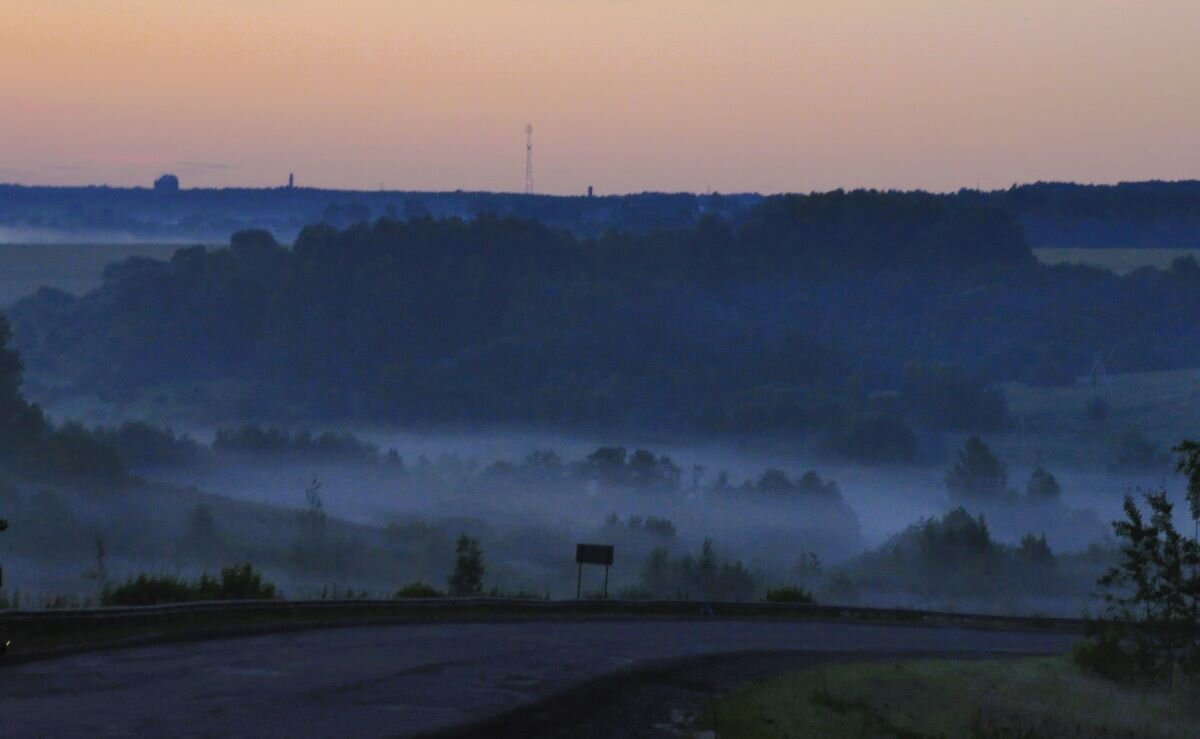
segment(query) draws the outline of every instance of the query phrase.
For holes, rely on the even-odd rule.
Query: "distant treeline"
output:
[[[1083,185],[1067,183],[1040,183],[988,194],[984,197],[995,206],[1013,214],[1020,220],[1030,244],[1035,247],[1114,248],[1200,248],[1200,181],[1165,182],[1150,181],[1109,185]]]
[[[181,248],[169,262],[137,257],[108,267],[102,287],[80,298],[45,289],[12,309],[18,345],[37,378],[89,392],[126,394],[153,387],[198,388],[200,404],[206,383],[235,380],[242,389],[229,411],[240,418],[433,422],[482,421],[651,426],[735,432],[811,431],[828,452],[852,458],[904,460],[919,454],[919,429],[994,430],[1008,423],[997,380],[1070,383],[1100,356],[1113,372],[1200,365],[1200,333],[1193,328],[1200,301],[1200,268],[1186,259],[1167,272],[1145,270],[1123,277],[1095,269],[1037,265],[1014,217],[970,198],[862,192],[766,199],[734,223],[709,216],[687,229],[581,237],[528,220],[510,218],[382,220],[341,230],[325,225],[306,228],[289,250],[261,231],[238,232],[227,249]]]
[[[582,235],[596,235],[609,230],[636,231],[687,228],[704,214],[730,218],[759,201],[762,196],[676,193],[650,193],[597,197],[569,197],[469,191],[439,192],[347,191],[306,188],[239,188],[162,191],[146,188],[76,187],[33,187],[0,184],[0,227],[22,231],[94,234],[107,239],[145,239],[223,241],[232,232],[248,228],[265,228],[284,241],[291,241],[307,225],[321,222],[340,228],[377,219],[472,218],[485,214],[531,219]]]
[[[596,236],[610,230],[642,232],[693,227],[707,215],[738,222],[765,198],[756,194],[647,193],[601,197],[528,195],[512,193],[464,192],[339,191],[305,187],[189,189],[184,181],[184,190],[162,191],[146,188],[75,187],[32,187],[0,184],[0,229],[91,234],[104,238],[181,239],[219,242],[236,230],[263,227],[289,243],[308,224],[323,222],[338,228],[379,219],[474,218],[484,214],[530,219],[583,236]],[[1024,228],[1031,247],[1200,248],[1200,181],[1166,182],[1151,181],[1113,185],[1081,185],[1070,183],[1038,183],[989,192],[966,190],[942,197],[948,200],[969,199],[1012,216]]]

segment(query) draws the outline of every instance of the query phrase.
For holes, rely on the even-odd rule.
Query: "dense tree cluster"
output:
[[[169,466],[175,467],[199,465],[206,460],[206,449],[185,434],[176,434],[173,430],[156,426],[142,421],[126,421],[118,426],[110,427],[97,427],[92,433],[97,441],[113,449],[125,465],[134,469]]]
[[[211,447],[216,451],[261,456],[292,456],[307,459],[333,459],[346,461],[375,462],[385,458],[396,463],[401,461],[394,451],[385,456],[376,445],[364,441],[350,433],[327,431],[317,434],[307,429],[291,431],[274,427],[263,427],[252,424],[245,424],[237,427],[218,429]]]
[[[224,249],[182,248],[167,262],[136,257],[108,268],[103,287],[80,298],[45,289],[13,310],[19,346],[37,377],[79,390],[112,393],[236,380],[241,391],[232,410],[242,417],[278,418],[282,415],[395,422],[489,421],[654,426],[740,432],[811,431],[827,452],[859,460],[904,461],[919,453],[917,428],[986,432],[1004,427],[1009,416],[995,381],[1066,382],[1085,371],[1099,351],[1113,370],[1159,369],[1200,364],[1200,337],[1192,328],[1200,293],[1188,274],[1145,270],[1123,277],[1095,269],[1038,266],[1012,216],[971,199],[897,193],[837,193],[769,198],[732,221],[702,216],[694,226],[582,237],[516,218],[381,220],[340,230],[325,224],[304,229],[290,250],[264,232],[239,232]]]
[[[114,448],[76,422],[55,426],[46,419],[40,407],[27,401],[21,391],[24,368],[20,355],[10,346],[11,332],[6,318],[0,314],[0,466],[23,474],[44,478],[49,477],[105,485],[120,482],[126,476],[125,466]]]
[[[972,197],[986,201],[1017,216],[1026,230],[1032,244],[1055,247],[1166,248],[1195,248],[1200,242],[1200,181],[1169,182],[1148,181],[1103,185],[1083,185],[1071,183],[1036,183],[994,193],[973,193]]]
[[[739,560],[721,560],[711,539],[705,539],[697,556],[688,553],[673,559],[666,547],[654,548],[643,565],[637,594],[649,597],[733,601],[753,600],[757,587],[755,575]]]
[[[1008,595],[1019,594],[1063,592],[1063,579],[1056,570],[1056,558],[1043,535],[1025,535],[1017,547],[1008,546],[996,541],[983,516],[974,516],[961,506],[939,517],[921,520],[898,534],[877,551],[865,554],[854,560],[847,568],[859,587],[881,592],[908,592],[928,599],[949,598],[994,598],[999,601]]]

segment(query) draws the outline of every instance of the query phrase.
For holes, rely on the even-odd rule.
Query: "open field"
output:
[[[108,264],[134,256],[166,258],[183,245],[142,243],[120,244],[30,244],[0,243],[0,307],[6,306],[44,286],[59,288],[78,295],[100,285],[104,268]]]
[[[1113,461],[1113,446],[1120,435],[1131,430],[1143,433],[1165,454],[1183,438],[1200,436],[1200,369],[1105,375],[1095,379],[1085,378],[1072,387],[1033,387],[1011,382],[1004,387],[1016,425],[1014,429],[996,442],[1009,459],[1027,464],[1063,464],[1104,472]],[[1107,417],[1099,419],[1088,418],[1086,411],[1092,399],[1100,399],[1107,407]],[[1160,478],[1171,469],[1164,463],[1154,477]]]
[[[760,683],[713,703],[706,722],[721,739],[751,739],[788,736],[854,737],[871,736],[936,737],[1194,737],[1200,706],[1180,689],[1173,693],[1122,687],[1081,673],[1064,657],[1011,660],[921,661],[825,665]]]
[[[1115,249],[1109,248],[1041,248],[1033,250],[1038,260],[1046,264],[1081,264],[1108,269],[1119,274],[1125,274],[1141,267],[1168,268],[1174,259],[1183,256],[1200,256],[1200,249],[1146,248]]]

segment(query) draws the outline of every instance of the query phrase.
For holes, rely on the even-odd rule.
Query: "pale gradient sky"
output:
[[[520,190],[524,183],[524,124],[534,123],[538,191],[577,194],[591,184],[601,193],[650,190],[801,191],[857,186],[950,189],[1049,179],[1093,181],[1200,178],[1200,2],[1190,0],[339,0],[0,0],[0,182],[147,184],[159,172],[174,171],[186,186],[278,185],[294,170],[299,184],[354,188]]]

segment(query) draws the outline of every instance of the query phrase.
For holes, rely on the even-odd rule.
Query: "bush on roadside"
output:
[[[273,599],[277,597],[277,591],[274,585],[265,581],[262,574],[253,570],[249,563],[223,568],[219,580],[206,574],[201,577],[195,588],[199,600],[258,600]]]
[[[432,586],[420,581],[407,584],[397,591],[394,597],[398,599],[437,598],[444,597],[445,594]]]
[[[1072,661],[1084,671],[1118,682],[1131,682],[1144,673],[1137,654],[1125,648],[1121,634],[1118,630],[1106,627],[1102,624],[1093,628],[1092,639],[1076,643],[1072,650]]]
[[[165,575],[150,576],[143,573],[121,585],[106,584],[101,595],[101,604],[105,606],[138,606],[218,600],[273,599],[279,597],[276,587],[263,579],[262,574],[254,571],[251,565],[245,564],[224,568],[219,578],[204,574],[194,583],[175,576]]]
[[[815,604],[816,600],[810,591],[800,586],[784,586],[773,589],[769,589],[766,593],[764,601],[772,603]]]
[[[507,591],[499,587],[493,587],[487,593],[487,597],[492,598],[502,598],[520,600],[549,600],[548,595],[525,590],[519,588],[514,591]],[[602,599],[602,594],[596,593],[595,599]]]

